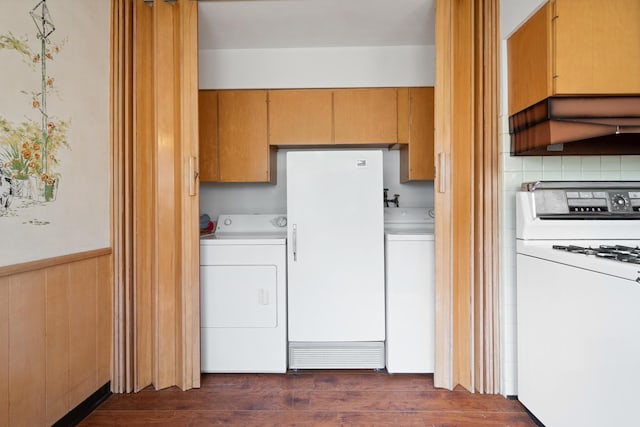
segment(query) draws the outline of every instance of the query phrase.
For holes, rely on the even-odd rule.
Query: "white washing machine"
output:
[[[434,265],[435,261],[434,232],[434,211],[430,208],[385,208],[385,274],[386,296],[386,368],[389,373],[434,373],[435,357],[435,281]]]
[[[219,215],[216,233],[200,238],[201,327],[201,371],[223,373],[285,373],[287,368],[286,307],[286,215],[256,214],[252,215]]]

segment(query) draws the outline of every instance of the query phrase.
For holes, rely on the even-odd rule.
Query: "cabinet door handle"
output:
[[[440,152],[438,155],[438,190],[441,194],[446,192],[446,153]]]
[[[297,225],[293,223],[292,230],[292,248],[293,258],[294,262],[297,261]]]

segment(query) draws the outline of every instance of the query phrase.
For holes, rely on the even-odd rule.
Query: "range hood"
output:
[[[511,137],[511,155],[617,155],[640,154],[640,96],[584,96],[558,97],[554,96],[546,99],[509,117],[509,125]]]

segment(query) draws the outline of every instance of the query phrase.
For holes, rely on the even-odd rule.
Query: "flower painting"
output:
[[[19,122],[13,122],[0,115],[0,216],[14,214],[14,210],[32,203],[48,203],[55,202],[61,179],[58,156],[60,149],[70,149],[67,135],[71,121],[56,117],[47,107],[47,98],[52,95],[59,95],[56,85],[55,77],[48,72],[47,65],[56,59],[63,49],[66,41],[57,42],[52,38],[55,28],[45,0],[41,0],[29,13],[33,19],[35,36],[32,44],[29,36],[18,37],[11,32],[0,34],[0,50],[13,51],[16,59],[21,61],[24,66],[25,72],[36,73],[40,84],[36,87],[24,88],[16,88],[23,96],[23,101],[29,108],[30,112]]]
[[[0,242],[0,271],[7,266],[109,248],[111,244],[111,156],[109,111],[110,105],[110,2],[102,0],[0,0]]]

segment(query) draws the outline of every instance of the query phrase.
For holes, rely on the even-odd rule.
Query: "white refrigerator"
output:
[[[287,207],[288,229],[287,262],[289,367],[293,369],[333,369],[384,368],[385,312],[384,266],[383,181],[382,151],[376,150],[304,151],[287,152]]]

